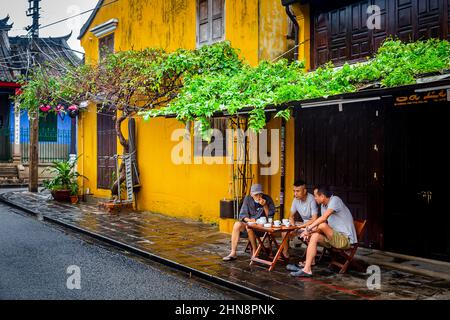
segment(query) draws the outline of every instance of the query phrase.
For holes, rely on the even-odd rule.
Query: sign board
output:
[[[449,90],[441,89],[443,90],[437,90],[422,92],[413,92],[410,94],[399,95],[394,97],[394,106],[401,106],[414,105],[431,103],[438,102],[445,102],[449,101],[450,97]]]

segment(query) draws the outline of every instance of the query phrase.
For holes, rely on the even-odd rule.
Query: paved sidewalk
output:
[[[223,262],[221,258],[229,252],[230,239],[229,235],[218,232],[217,227],[210,225],[148,212],[108,213],[100,211],[95,204],[84,203],[76,205],[60,203],[50,200],[49,194],[35,194],[24,191],[13,191],[0,194],[0,200],[15,205],[35,214],[107,240],[146,253],[152,258],[200,275],[209,279],[250,289],[262,297],[281,299],[396,299],[450,299],[450,281],[442,279],[441,275],[449,272],[448,264],[443,262],[435,264],[425,259],[419,259],[413,262],[404,258],[405,268],[392,268],[398,265],[391,261],[397,259],[381,252],[365,249],[361,250],[359,257],[362,261],[369,263],[380,262],[381,270],[381,290],[368,290],[366,283],[368,275],[351,270],[346,275],[340,275],[334,270],[330,270],[326,259],[314,269],[315,275],[313,279],[302,279],[290,277],[283,264],[279,264],[271,273],[265,267],[257,265],[249,266],[249,254],[243,252],[247,239],[242,239],[239,245],[239,259],[232,262]],[[303,250],[291,249],[291,257],[300,257]],[[433,276],[433,270],[426,270],[429,267],[441,266],[441,270],[435,270],[437,277]],[[414,268],[425,275],[409,272],[408,268]]]

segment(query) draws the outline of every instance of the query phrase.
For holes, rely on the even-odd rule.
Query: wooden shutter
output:
[[[113,53],[114,53],[114,34],[110,34],[99,39],[99,60],[101,60],[105,58],[108,54]]]
[[[224,0],[197,0],[197,42],[198,46],[209,44],[220,41],[224,40]]]
[[[117,153],[117,138],[115,130],[115,123],[113,119],[115,112],[103,111],[98,111],[97,116],[97,188],[102,189],[110,189],[113,182],[113,173],[115,176],[116,168],[116,164],[115,159],[111,158]]]
[[[366,0],[362,1],[353,1],[349,4],[341,6],[334,2],[328,2],[328,5],[312,5],[313,25],[313,42],[312,49],[313,65],[317,67],[329,61],[339,65],[347,61],[352,62],[362,60],[376,52],[384,40],[390,35],[398,36],[402,41],[413,41],[421,39],[435,38],[450,39],[449,31],[450,11],[450,0]],[[366,11],[371,4],[380,7],[380,19],[381,25],[379,29],[367,29],[367,20],[370,15]]]

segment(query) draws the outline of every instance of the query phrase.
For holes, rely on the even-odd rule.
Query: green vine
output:
[[[207,137],[209,130],[209,119],[215,112],[226,111],[230,114],[234,114],[241,109],[248,107],[252,108],[249,119],[249,127],[257,132],[266,126],[266,120],[264,108],[270,105],[278,106],[292,101],[296,101],[358,91],[369,83],[378,82],[384,87],[391,87],[412,84],[418,75],[431,72],[436,72],[450,67],[450,42],[443,40],[433,39],[408,43],[404,43],[398,40],[387,39],[379,49],[376,55],[363,63],[358,63],[353,65],[345,64],[340,68],[335,68],[334,64],[329,63],[311,72],[305,72],[303,63],[290,63],[284,59],[273,63],[264,61],[255,67],[243,64],[239,70],[235,69],[226,73],[207,74],[194,75],[190,78],[185,79],[184,85],[176,98],[163,108],[143,112],[144,117],[171,115],[175,114],[179,121],[200,121],[203,135]],[[276,117],[281,117],[288,120],[291,112],[287,109],[277,113]]]

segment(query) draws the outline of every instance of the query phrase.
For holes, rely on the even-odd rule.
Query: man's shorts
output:
[[[350,242],[348,236],[342,233],[333,230],[333,234],[331,239],[329,241],[329,239],[325,237],[324,241],[319,244],[323,246],[329,248],[333,247],[337,249],[342,249],[346,250],[346,249],[350,248]]]

